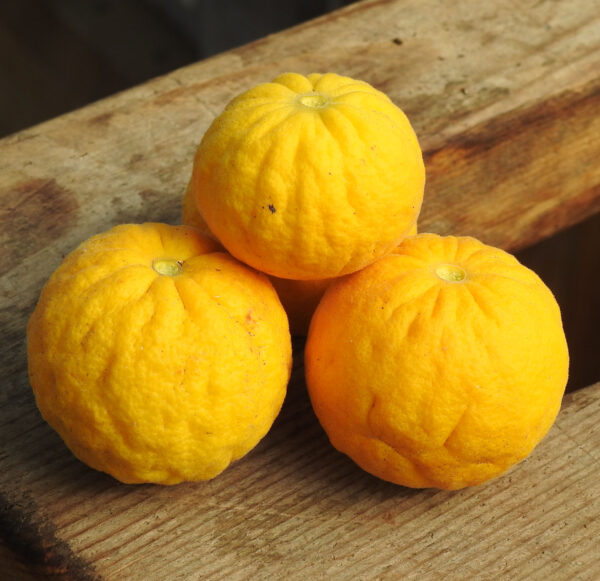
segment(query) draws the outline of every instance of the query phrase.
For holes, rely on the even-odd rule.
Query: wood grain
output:
[[[12,547],[30,561],[42,557],[46,570],[64,579],[146,580],[151,579],[452,579],[597,579],[600,572],[600,553],[597,542],[600,531],[600,487],[597,471],[600,446],[600,384],[567,395],[556,425],[530,457],[502,477],[484,485],[454,493],[403,488],[372,478],[330,447],[311,410],[298,365],[285,407],[271,432],[252,453],[211,482],[170,487],[122,485],[83,466],[65,452],[57,438],[40,419],[27,426],[27,442],[3,462],[4,477],[20,485],[6,501],[17,508],[7,517]],[[38,458],[38,469],[22,473],[22,462],[30,462],[29,454]],[[22,421],[13,425],[10,436],[22,439]]]
[[[410,115],[424,149],[429,179],[420,229],[472,235],[509,249],[522,248],[600,210],[600,118],[600,17],[595,0],[463,2],[442,4],[431,0],[362,1],[320,19],[191,66],[0,141],[0,239],[4,253],[0,286],[0,323],[2,330],[0,413],[0,533],[7,546],[35,570],[53,574],[55,579],[210,579],[283,578],[366,579],[427,578],[594,579],[600,577],[598,463],[600,386],[568,395],[558,423],[533,456],[504,477],[482,487],[456,493],[409,490],[374,480],[331,449],[309,408],[302,378],[301,344],[296,345],[296,369],[285,407],[273,430],[254,452],[212,482],[168,487],[122,485],[76,461],[37,413],[27,379],[24,328],[42,285],[67,252],[84,239],[119,222],[178,221],[183,188],[189,176],[194,148],[211,120],[234,94],[283,71],[331,70],[367,80],[388,93]]]

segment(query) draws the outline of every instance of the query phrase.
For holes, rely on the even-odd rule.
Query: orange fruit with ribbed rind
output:
[[[307,333],[312,315],[326,289],[335,278],[314,280],[296,280],[270,276],[271,281],[287,313],[292,335],[304,337]],[[182,223],[196,228],[206,235],[216,239],[198,211],[190,184],[188,184],[182,202]],[[407,235],[412,236],[417,234],[417,226],[416,223]]]
[[[304,75],[288,72],[267,83],[260,84],[233,99],[213,122],[203,137],[195,155],[190,186],[200,211],[210,230],[231,254],[260,271],[282,278],[309,280],[337,277],[360,269],[391,251],[414,228],[422,203],[425,175],[421,151],[417,138],[405,114],[383,93],[365,82],[331,73]]]
[[[568,376],[568,351],[558,306],[550,290],[535,273],[519,263],[512,255],[471,238],[423,234],[404,240],[396,253],[387,256],[361,271],[338,280],[327,289],[312,319],[305,351],[306,380],[314,410],[333,445],[374,476],[406,486],[454,489],[479,484],[499,475],[529,455],[550,428],[558,412]]]
[[[148,223],[141,225],[121,225],[89,239],[68,255],[46,284],[27,327],[29,376],[40,412],[77,457],[89,465],[127,483],[153,482],[163,484],[210,479],[250,451],[267,432],[282,406],[291,367],[291,342],[286,315],[268,278],[233,259],[214,242],[191,227]]]

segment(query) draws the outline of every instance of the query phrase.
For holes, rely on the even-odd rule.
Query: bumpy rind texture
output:
[[[196,152],[191,184],[200,212],[213,233],[235,257],[264,272],[284,279],[324,279],[356,271],[392,250],[407,234],[416,222],[422,202],[425,174],[421,151],[415,134],[406,116],[386,95],[364,82],[330,73],[304,76],[289,72],[268,83],[261,84],[233,99],[207,130]],[[323,98],[323,103],[315,107],[303,104],[306,97]]]
[[[291,334],[297,336],[306,336],[312,316],[323,294],[333,279],[301,280],[283,278],[270,276],[271,281],[283,305],[288,317]],[[187,187],[182,202],[182,223],[196,228],[206,235],[215,240],[215,236],[208,227],[197,208],[190,181]],[[407,235],[412,236],[417,235],[417,224],[414,224]]]
[[[220,251],[217,244],[190,227],[146,224],[118,226],[85,242],[65,259],[46,284],[28,324],[28,354],[30,379],[41,414],[82,461],[127,483],[148,482],[167,484],[212,478],[250,450],[267,433],[283,402],[291,365],[291,344],[286,315],[268,279]],[[152,268],[156,259],[174,259],[181,264],[181,272],[174,276],[161,275]]]
[[[310,280],[299,280],[287,279],[271,276],[270,279],[280,299],[288,317],[291,335],[306,336],[311,317],[317,305],[325,290],[330,283],[332,279]],[[204,234],[214,239],[215,238],[197,209],[195,199],[189,183],[182,202],[182,223],[197,228]]]
[[[371,474],[405,486],[456,489],[481,483],[502,473],[528,455],[550,428],[559,410],[568,375],[568,353],[559,308],[553,296],[538,276],[504,251],[486,246],[474,239],[423,234],[402,243],[397,252],[360,271],[330,285],[312,319],[305,353],[307,382],[314,409],[332,444]],[[437,267],[456,264],[467,276],[461,281],[445,281],[436,274]]]

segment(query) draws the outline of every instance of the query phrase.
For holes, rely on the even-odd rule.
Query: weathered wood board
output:
[[[301,341],[296,346],[296,368],[282,416],[256,450],[211,482],[170,487],[122,485],[76,461],[37,413],[27,381],[24,328],[43,283],[67,252],[84,239],[119,222],[154,220],[178,222],[183,189],[189,176],[194,149],[210,121],[236,93],[285,71],[333,71],[364,79],[386,92],[411,117],[424,150],[429,180],[419,229],[474,236],[511,250],[522,248],[600,211],[600,15],[596,0],[445,3],[411,0],[363,1],[317,20],[207,60],[0,141],[0,236],[3,252],[0,304],[2,333],[0,412],[0,532],[7,547],[39,575],[43,570],[63,579],[238,579],[511,578],[595,579],[600,577],[598,468],[600,385],[568,395],[556,427],[530,458],[497,482],[457,493],[408,490],[375,480],[331,449],[310,410],[302,378]]]
[[[81,465],[67,454],[59,441],[38,418],[30,424],[24,441],[3,464],[3,478],[12,480],[14,491],[3,499],[11,508],[5,513],[6,526],[12,526],[11,541],[24,547],[23,557],[67,579],[149,580],[260,579],[521,579],[597,579],[600,573],[600,481],[597,470],[600,459],[600,384],[568,394],[557,423],[531,456],[502,477],[482,486],[457,492],[407,490],[371,477],[332,449],[313,415],[301,381],[302,366],[297,367],[288,400],[271,432],[252,453],[211,482],[170,487],[122,485]],[[21,473],[23,463],[31,466],[28,474]]]

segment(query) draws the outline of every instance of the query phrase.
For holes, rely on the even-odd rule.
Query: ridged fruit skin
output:
[[[328,278],[317,280],[296,280],[289,278],[280,278],[276,276],[269,276],[271,281],[287,314],[290,325],[290,333],[297,337],[306,337],[311,318],[325,290],[335,278]],[[215,236],[211,231],[198,210],[191,186],[189,182],[182,200],[181,222],[197,229],[214,240]],[[414,224],[407,236],[416,236],[418,225]]]
[[[332,73],[304,75],[287,72],[271,82],[259,85],[234,98],[208,128],[195,154],[191,184],[201,214],[212,232],[231,254],[257,269],[277,277],[302,280],[324,279],[343,275],[360,269],[389,252],[405,237],[417,221],[423,197],[425,172],[418,140],[405,114],[383,93],[364,82]]]
[[[291,367],[291,342],[286,315],[269,280],[221,251],[217,244],[191,227],[149,223],[121,225],[87,240],[67,256],[46,284],[28,324],[28,357],[30,381],[41,413],[80,460],[127,483],[151,482],[165,484],[212,478],[254,447],[268,431],[283,402]]]
[[[359,272],[335,281],[326,291],[312,319],[305,352],[306,379],[313,407],[332,444],[364,469],[380,478],[406,486],[456,489],[489,481],[529,455],[552,425],[559,410],[568,376],[569,356],[558,305],[551,292],[536,274],[521,264],[512,255],[471,238],[422,234],[405,240],[396,251]]]

